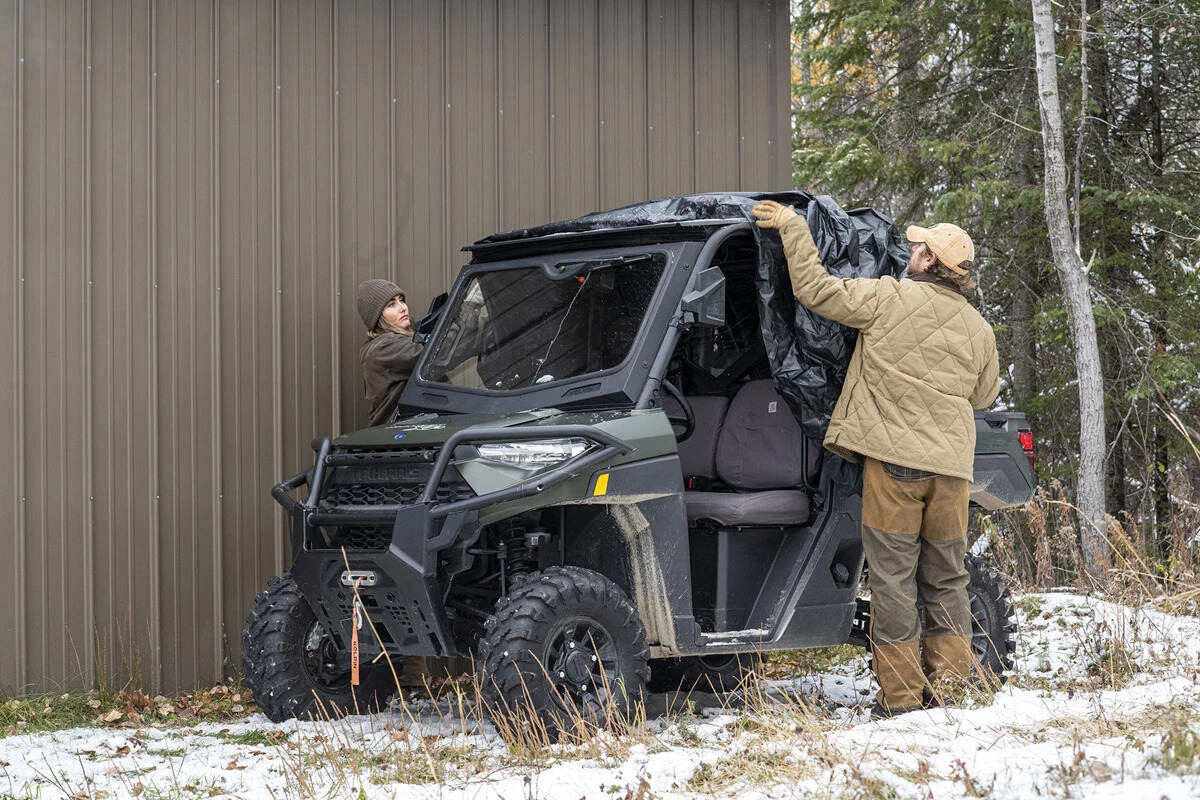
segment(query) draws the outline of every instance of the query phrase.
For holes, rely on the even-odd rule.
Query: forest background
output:
[[[1043,152],[1031,9],[1027,0],[903,3],[892,0],[801,0],[793,4],[793,172],[796,186],[836,196],[845,205],[870,205],[892,216],[899,226],[950,220],[969,230],[978,248],[978,308],[996,329],[1004,382],[1000,403],[1028,414],[1037,442],[1038,501],[1027,511],[998,520],[1016,577],[1047,586],[1079,581],[1078,518],[1073,513],[1080,448],[1078,391],[1067,306],[1054,267],[1044,214]],[[1085,0],[1054,6],[1059,88],[1064,121],[1072,222],[1088,274],[1097,325],[1105,395],[1105,489],[1113,563],[1140,582],[1195,578],[1200,519],[1200,163],[1200,1]]]

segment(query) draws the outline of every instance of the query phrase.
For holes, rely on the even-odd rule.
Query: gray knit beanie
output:
[[[356,293],[357,310],[368,331],[375,330],[383,310],[393,297],[398,295],[404,297],[404,292],[394,283],[385,279],[370,279],[359,284]]]

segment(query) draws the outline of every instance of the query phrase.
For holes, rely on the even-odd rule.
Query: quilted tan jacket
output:
[[[860,454],[904,466],[972,480],[976,434],[973,410],[993,404],[999,390],[998,361],[993,329],[958,291],[929,281],[881,279],[841,279],[828,274],[823,267],[804,216],[796,216],[780,229],[795,297],[816,314],[861,330],[824,442],[825,447],[855,462]]]

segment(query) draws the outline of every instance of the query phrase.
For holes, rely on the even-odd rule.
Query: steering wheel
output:
[[[676,401],[683,413],[682,417],[667,414],[667,418],[673,429],[682,428],[682,430],[676,432],[675,437],[677,442],[685,441],[694,433],[696,425],[696,419],[694,411],[691,405],[681,392],[670,382],[664,379],[660,382],[662,389]]]

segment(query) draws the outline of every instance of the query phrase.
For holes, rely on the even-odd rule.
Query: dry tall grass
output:
[[[1171,492],[1177,502],[1167,530],[1148,533],[1147,525],[1125,514],[1119,519],[1109,516],[1103,536],[1111,547],[1105,587],[1090,586],[1082,565],[1081,539],[1077,528],[1078,510],[1059,481],[1040,486],[1027,507],[980,518],[979,529],[988,539],[992,560],[1016,589],[1041,590],[1062,587],[1086,591],[1100,590],[1110,599],[1132,605],[1152,604],[1170,613],[1200,614],[1200,487],[1194,486],[1185,474],[1172,475]]]

